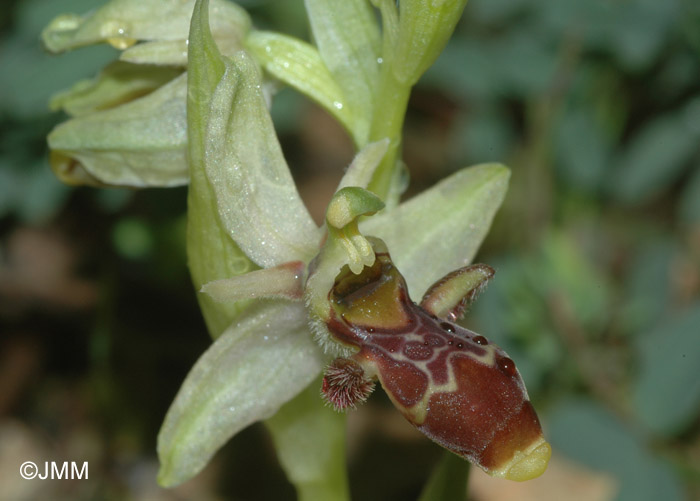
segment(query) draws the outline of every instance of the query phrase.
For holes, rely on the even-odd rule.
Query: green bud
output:
[[[435,61],[451,36],[468,0],[401,0],[399,4],[399,30],[397,44],[394,49],[392,61],[395,78],[406,85],[413,85],[420,77]]]

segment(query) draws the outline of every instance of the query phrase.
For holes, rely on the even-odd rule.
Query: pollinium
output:
[[[378,379],[392,402],[409,422],[433,441],[477,465],[493,476],[522,481],[537,477],[546,469],[552,450],[544,438],[539,421],[515,364],[504,351],[483,337],[455,323],[495,272],[487,265],[472,265],[450,273],[431,287],[418,305],[411,301],[404,278],[393,264],[385,245],[380,239],[370,238],[376,257],[374,263],[355,275],[346,266],[338,276],[329,294],[330,314],[326,323],[332,338],[354,353],[349,357],[335,359],[326,370],[322,390],[324,396],[337,410],[344,410],[366,399],[373,389],[373,381]]]

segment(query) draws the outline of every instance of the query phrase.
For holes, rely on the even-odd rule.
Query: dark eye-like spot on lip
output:
[[[514,376],[516,372],[516,368],[515,364],[513,360],[507,357],[498,357],[497,362],[497,366],[502,372],[508,376]]]
[[[444,330],[448,332],[453,333],[455,332],[455,329],[453,325],[449,323],[445,322],[441,322],[443,323],[440,323],[440,327]]]
[[[478,335],[474,337],[473,340],[476,344],[483,345],[487,345],[488,343],[488,341],[484,336]]]

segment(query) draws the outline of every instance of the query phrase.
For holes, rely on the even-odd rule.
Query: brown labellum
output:
[[[410,300],[405,282],[382,245],[375,245],[376,262],[357,275],[344,268],[330,293],[331,311],[328,328],[335,340],[357,351],[350,359],[336,359],[326,371],[322,393],[337,409],[344,409],[364,400],[371,391],[370,380],[377,378],[396,407],[413,425],[433,441],[476,464],[492,475],[513,480],[527,480],[542,475],[552,451],[544,439],[538,418],[530,402],[522,379],[514,363],[505,352],[485,338],[454,323],[493,275],[493,269],[485,265],[472,265],[449,274],[430,288],[419,306]]]

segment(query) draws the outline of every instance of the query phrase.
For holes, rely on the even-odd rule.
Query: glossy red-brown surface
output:
[[[515,364],[504,351],[481,336],[456,324],[435,317],[410,300],[404,279],[393,266],[388,254],[378,254],[375,265],[360,276],[342,275],[330,298],[334,307],[328,327],[338,340],[359,350],[352,358],[362,367],[368,377],[377,377],[395,405],[409,421],[428,437],[450,450],[478,464],[487,471],[497,469],[510,460],[516,452],[525,450],[542,436],[540,425]]]

